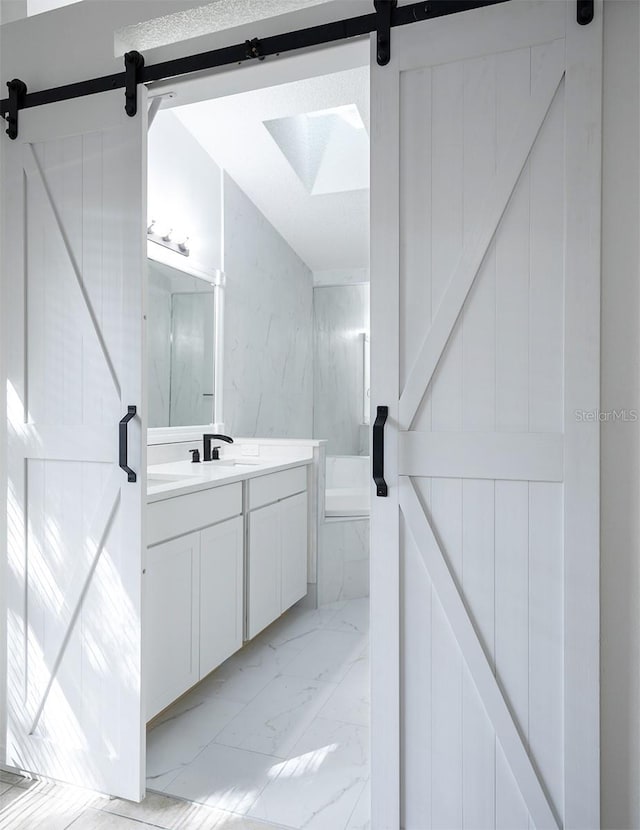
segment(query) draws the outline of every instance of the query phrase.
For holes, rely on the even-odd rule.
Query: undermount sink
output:
[[[193,476],[186,474],[175,474],[153,473],[149,473],[147,476],[147,483],[150,485],[155,485],[176,482],[187,480]]]
[[[214,467],[215,466],[231,466],[240,467],[247,466],[247,467],[259,465],[264,462],[258,461],[252,461],[236,459],[227,459],[225,460],[222,459],[210,462]]]

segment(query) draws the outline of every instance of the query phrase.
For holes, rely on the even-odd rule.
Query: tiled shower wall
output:
[[[314,392],[313,407],[314,413],[313,438],[328,440],[327,455],[359,455],[368,453],[368,429],[363,424],[363,350],[362,333],[369,330],[369,284],[354,285],[316,286],[313,291],[314,303]]]

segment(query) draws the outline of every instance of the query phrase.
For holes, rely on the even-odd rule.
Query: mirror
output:
[[[148,258],[148,304],[147,323],[148,395],[148,427],[165,427],[212,423],[214,419],[214,346],[215,310],[213,285],[205,279]]]

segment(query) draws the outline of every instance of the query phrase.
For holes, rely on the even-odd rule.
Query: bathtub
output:
[[[330,456],[326,458],[325,477],[325,510],[319,529],[317,596],[319,606],[340,600],[366,597],[369,593],[369,543],[370,477],[368,456]]]
[[[326,518],[337,517],[369,517],[370,508],[369,456],[328,456],[326,460],[325,505],[325,514]]]

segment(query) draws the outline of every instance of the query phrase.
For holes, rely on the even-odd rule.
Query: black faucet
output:
[[[212,452],[211,442],[215,440],[220,440],[229,443],[233,443],[233,439],[228,436],[220,434],[203,434],[203,461],[219,460],[219,447],[214,447]]]

